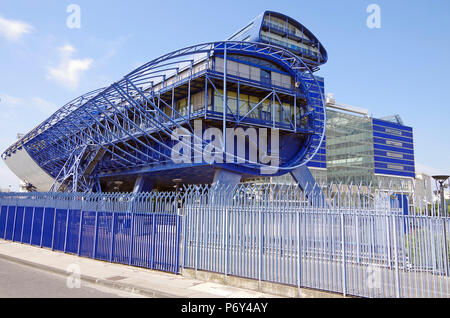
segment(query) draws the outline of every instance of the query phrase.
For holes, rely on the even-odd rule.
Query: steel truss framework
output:
[[[2,156],[9,156],[20,147],[24,147],[34,160],[55,179],[53,190],[75,191],[90,191],[98,180],[98,171],[115,171],[141,167],[153,167],[159,165],[171,165],[171,136],[174,130],[182,127],[188,131],[192,138],[198,138],[194,133],[191,121],[197,118],[211,118],[222,122],[223,129],[228,125],[239,126],[245,123],[281,130],[306,136],[304,146],[292,160],[283,163],[279,170],[284,173],[307,163],[317,153],[325,133],[325,116],[323,94],[311,70],[299,57],[288,51],[275,46],[259,43],[224,41],[201,44],[189,47],[166,54],[140,67],[109,87],[93,91],[70,102],[12,146]],[[292,89],[264,85],[260,82],[227,74],[227,54],[249,55],[271,61],[287,70],[295,80],[296,88]],[[266,92],[266,97],[244,115],[234,112],[227,102],[227,88],[233,83],[238,86],[254,87]],[[295,113],[299,105],[300,114],[294,114],[294,120],[286,115],[284,123],[276,122],[275,117],[255,122],[249,115],[262,104],[265,99],[280,104],[282,117],[289,112],[284,108],[281,98],[292,98]],[[196,112],[191,109],[191,97],[199,80],[204,80],[204,108]],[[177,108],[175,95],[181,86],[187,88],[188,114],[181,113]],[[223,104],[222,113],[209,111],[208,106],[208,88],[221,97]],[[210,67],[211,57],[220,55],[223,59],[225,71],[219,72]],[[240,167],[253,175],[264,163],[247,161]],[[199,61],[207,64],[204,69],[198,69]],[[236,158],[236,154],[225,154],[232,157]],[[297,99],[304,101],[297,105]]]

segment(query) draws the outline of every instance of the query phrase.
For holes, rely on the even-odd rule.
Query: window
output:
[[[404,170],[404,167],[403,166],[393,165],[387,165],[388,170],[389,169],[400,170]]]
[[[386,155],[386,156],[391,157],[399,158],[403,159],[403,155],[398,153],[387,152]]]
[[[402,147],[403,144],[400,142],[390,140],[386,140],[386,144],[388,145],[392,145],[400,147]]]
[[[261,69],[260,70],[260,79],[263,84],[266,85],[270,86],[271,84],[271,72]]]

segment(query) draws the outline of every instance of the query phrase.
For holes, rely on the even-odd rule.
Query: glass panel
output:
[[[358,184],[361,182],[373,182],[374,178],[373,139],[372,133],[373,129],[371,119],[328,110],[327,112],[326,141],[327,162],[328,172],[328,181]]]

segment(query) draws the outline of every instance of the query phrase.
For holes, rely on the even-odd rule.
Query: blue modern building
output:
[[[74,99],[3,152],[2,158],[17,176],[39,191],[147,191],[154,188],[165,189],[180,183],[197,184],[217,183],[234,184],[244,180],[262,176],[280,176],[290,173],[300,186],[315,181],[307,167],[325,167],[324,155],[325,113],[323,80],[314,75],[328,59],[326,50],[317,37],[299,22],[281,13],[266,11],[225,41],[206,43],[180,49],[157,58],[136,69],[108,87],[99,89]]]
[[[403,125],[398,116],[396,116],[396,121],[390,121],[379,119],[372,119],[373,129],[374,155],[375,171],[376,174],[390,175],[415,178],[414,148],[413,145],[413,128]]]
[[[413,129],[405,125],[399,115],[385,117],[377,119],[370,116],[367,110],[345,105],[337,105],[333,97],[329,96],[327,100],[327,124],[326,132],[327,142],[326,146],[327,174],[327,181],[348,184],[356,184],[360,183],[398,187],[403,183],[405,190],[410,190],[412,182],[415,177],[414,148],[413,139]]]
[[[333,96],[329,94],[326,99],[326,132],[324,140],[316,156],[307,164],[318,184],[331,183],[349,185],[372,185],[379,186],[384,189],[389,188],[409,193],[413,192],[412,181],[416,178],[414,156],[413,128],[405,125],[399,115],[389,116],[381,118],[373,118],[367,110],[353,106],[337,104]],[[295,182],[289,174],[280,177],[258,178],[250,181],[261,183],[269,182],[287,184]],[[318,81],[323,85],[323,78],[318,77]]]

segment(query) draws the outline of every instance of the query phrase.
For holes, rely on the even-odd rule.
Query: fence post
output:
[[[9,206],[10,205],[6,206],[6,213],[5,226],[3,236],[3,237],[6,241],[7,226],[8,224],[9,212]]]
[[[128,264],[131,265],[132,263],[133,250],[134,238],[134,214],[132,210],[131,214],[130,229],[130,240],[129,255],[129,259]]]
[[[96,258],[97,245],[98,233],[98,214],[101,213],[97,210],[96,212],[95,210],[95,221],[94,238],[93,250],[93,254],[92,258]]]
[[[64,248],[64,252],[66,252],[67,246],[68,235],[70,215],[70,210],[68,206],[67,211],[66,217],[65,232]]]
[[[300,227],[300,211],[301,210],[297,209],[297,219],[296,226],[297,244],[297,277],[298,293],[300,298],[301,293],[300,288],[301,290],[302,278],[302,261],[301,257],[302,257],[301,253],[302,249],[301,248]]]
[[[41,233],[40,242],[40,246],[42,249],[43,243],[43,237],[45,221],[46,209],[45,204],[44,206],[42,216]]]
[[[155,261],[154,262],[155,254],[155,246],[156,242],[155,241],[156,237],[155,233],[156,227],[155,225],[156,221],[156,210],[153,214],[152,223],[152,237],[151,254],[151,269],[154,269],[154,265]]]
[[[34,228],[35,211],[36,207],[34,205],[33,207],[32,220],[31,225],[30,242],[29,244],[32,245],[33,232]],[[5,226],[5,231],[6,229],[6,224]]]
[[[346,296],[346,266],[345,247],[345,236],[344,227],[345,229],[344,222],[344,216],[343,212],[340,213],[341,227],[341,243],[342,263],[342,289],[344,297]]]
[[[54,216],[53,221],[52,238],[52,245],[51,249],[54,250],[54,241],[55,235],[56,219],[56,205],[55,203]]]
[[[395,258],[395,280],[396,297],[399,298],[400,298],[399,282],[399,275],[398,256],[397,236],[397,231],[395,219],[395,215],[392,215],[394,235],[394,246],[395,254],[394,252]]]
[[[196,247],[195,264],[195,278],[197,278],[198,264],[199,243],[199,210],[202,210],[200,209],[196,211],[197,215],[196,222],[196,232],[195,230],[196,236]]]
[[[359,214],[357,213],[355,214],[356,220],[355,224],[356,230],[356,240],[357,258],[357,262],[359,265],[361,261],[360,256],[360,233],[359,218]]]
[[[176,217],[176,234],[175,241],[176,243],[174,248],[176,249],[174,250],[175,256],[175,264],[174,273],[177,274],[179,273],[179,261],[181,245],[181,234],[182,224],[180,224],[181,220],[180,210],[178,210]]]
[[[24,205],[22,221],[21,235],[20,242],[23,243],[23,237],[24,227],[25,221],[26,211],[26,207],[24,203]],[[0,208],[1,210],[1,206],[0,204]]]
[[[188,208],[188,203],[187,198],[184,205],[183,204],[183,209],[184,213],[182,213],[182,230],[181,228],[182,233],[181,236],[183,249],[182,258],[180,263],[181,269],[181,274],[184,269],[186,262],[188,251],[188,239],[187,235],[188,235],[187,231],[189,219],[188,218],[189,209]]]
[[[111,237],[110,254],[110,262],[113,262],[114,258],[114,246],[115,242],[116,220],[116,214],[113,210],[112,215],[112,224]]]
[[[261,206],[258,210],[258,248],[259,246],[258,253],[259,255],[258,260],[258,290],[261,290],[262,269],[262,211]]]
[[[388,262],[389,266],[387,267],[391,268],[392,267],[391,252],[391,235],[390,231],[389,218],[387,214],[386,215],[386,226],[387,232],[386,230],[387,238],[387,250]]]
[[[224,249],[225,257],[225,276],[226,282],[228,279],[228,258],[229,254],[228,249],[228,210],[229,209],[225,208],[224,221],[224,236],[225,251]]]
[[[13,231],[11,241],[14,242],[15,232],[16,227],[17,213],[18,203],[18,199],[16,199],[15,212],[14,216]]]
[[[80,218],[79,225],[78,238],[77,255],[79,256],[81,255],[81,251],[82,231],[83,213],[84,215],[83,207],[80,212]]]
[[[444,246],[445,268],[445,272],[446,276],[449,276],[448,256],[448,252],[447,235],[447,228],[446,226],[447,216],[443,216],[442,221],[443,219],[444,242]]]

